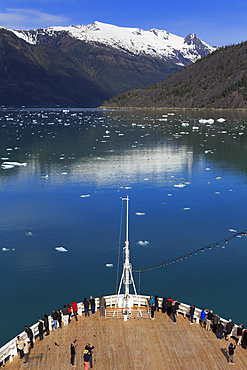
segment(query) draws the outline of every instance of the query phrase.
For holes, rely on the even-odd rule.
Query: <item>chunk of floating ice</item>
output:
[[[62,175],[67,175],[67,172],[62,172]]]
[[[223,118],[219,118],[218,117],[217,122],[221,123],[225,121],[225,119]]]
[[[2,251],[9,251],[10,249],[4,247],[3,246]]]
[[[226,246],[222,246],[223,250],[225,247]]]
[[[179,183],[181,184],[174,184],[174,187],[182,188],[186,186],[187,185],[183,184]]]
[[[3,164],[1,165],[2,169],[10,169],[16,167],[13,165],[7,165]]]
[[[211,169],[209,168],[205,168],[206,171],[207,169],[207,171]]]
[[[149,180],[149,178],[145,178],[142,180],[147,181]]]
[[[138,212],[134,213],[138,216],[142,216],[146,214],[144,213]]]
[[[125,187],[125,189],[132,189],[132,187]]]
[[[235,229],[228,229],[229,232],[237,232],[237,230]]]
[[[31,232],[26,232],[25,235],[28,236],[33,236],[33,233]]]
[[[215,192],[215,194],[220,194],[220,192]]]
[[[215,178],[217,179],[215,180],[220,180],[222,178],[219,176]]]
[[[172,196],[172,194],[167,194],[167,196]]]
[[[84,198],[89,197],[91,196],[88,194],[86,195],[81,195],[80,197]]]
[[[108,263],[104,266],[109,267],[113,267],[114,265],[110,263]]]
[[[182,210],[191,210],[189,209],[191,208],[187,207]]]
[[[141,241],[141,240],[136,243],[137,244],[141,246],[145,246],[149,244],[149,242],[147,241]]]
[[[60,252],[66,252],[69,250],[67,250],[63,247],[55,247],[56,250]]]
[[[27,163],[12,162],[3,162],[2,165],[6,165],[19,166],[27,166]]]

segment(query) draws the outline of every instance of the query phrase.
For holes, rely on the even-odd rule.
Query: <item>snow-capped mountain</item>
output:
[[[42,44],[47,42],[43,41],[48,38],[52,38],[61,37],[61,34],[67,34],[72,38],[94,44],[101,44],[136,55],[148,55],[154,57],[172,61],[181,66],[187,65],[215,50],[215,48],[210,46],[204,42],[197,38],[196,34],[190,34],[185,38],[174,35],[164,30],[152,29],[145,31],[141,29],[120,27],[95,21],[93,24],[62,27],[51,27],[26,31],[16,30],[12,30],[18,37],[23,39],[30,44]]]

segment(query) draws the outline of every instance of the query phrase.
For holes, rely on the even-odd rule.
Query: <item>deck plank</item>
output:
[[[7,361],[5,369],[10,370],[23,370],[31,368],[39,370],[64,370],[70,368],[70,343],[78,336],[78,342],[75,363],[77,369],[83,369],[83,351],[87,342],[91,342],[95,347],[93,357],[94,369],[121,370],[138,370],[152,368],[182,370],[215,370],[228,368],[227,357],[224,353],[228,351],[229,342],[224,340],[219,341],[211,331],[207,331],[198,324],[190,325],[189,320],[180,315],[176,326],[166,314],[155,313],[155,320],[143,319],[132,319],[125,322],[121,319],[105,319],[97,313],[89,317],[81,316],[77,322],[73,319],[68,326],[51,332],[49,336],[44,336],[44,340],[40,342],[36,339],[29,361],[26,365],[16,356],[11,364]],[[236,370],[247,368],[247,351],[238,346],[235,352]],[[42,359],[36,358],[43,353]],[[57,347],[54,342],[59,343]]]

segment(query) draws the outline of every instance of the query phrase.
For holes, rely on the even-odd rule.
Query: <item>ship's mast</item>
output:
[[[120,294],[122,285],[124,282],[125,287],[124,300],[124,304],[126,308],[129,307],[130,299],[129,288],[130,284],[133,284],[134,293],[137,297],[137,293],[132,273],[132,266],[130,262],[129,240],[129,197],[121,199],[127,201],[126,214],[126,236],[125,247],[123,248],[125,253],[125,258],[123,266],[123,271],[118,291],[118,295],[116,303],[116,305],[119,305],[120,301]]]
[[[129,261],[130,252],[129,251],[129,238],[128,234],[129,214],[129,198],[127,194],[126,202],[127,200],[126,219],[126,232],[125,251],[124,274],[125,272],[125,298],[129,298],[129,286],[130,282],[129,277],[131,270],[131,265]]]

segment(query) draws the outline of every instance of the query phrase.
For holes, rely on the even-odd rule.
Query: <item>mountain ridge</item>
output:
[[[147,31],[137,28],[120,27],[96,21],[91,24],[85,25],[69,26],[65,27],[59,26],[29,30],[10,30],[30,44],[38,45],[43,38],[54,38],[62,33],[66,33],[72,38],[94,44],[100,44],[130,53],[136,55],[148,55],[153,57],[171,61],[176,64],[183,66],[187,65],[215,50],[215,48],[202,41],[194,34],[188,34],[185,38],[175,35],[164,30],[159,30],[154,28]]]

